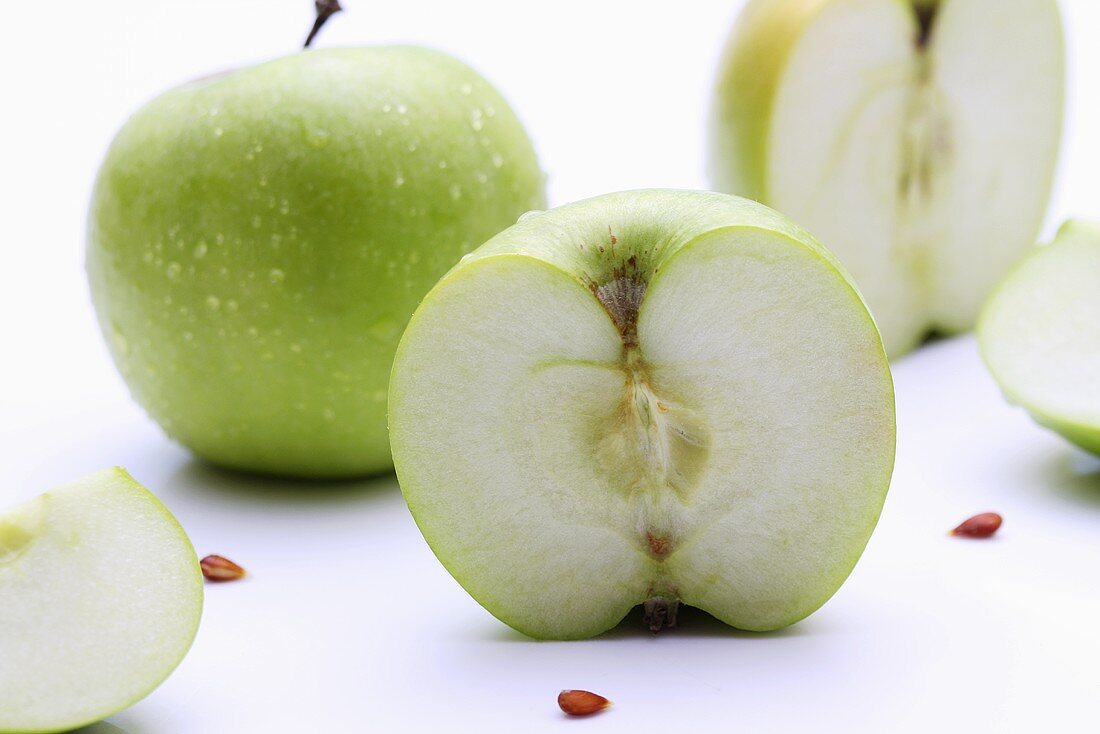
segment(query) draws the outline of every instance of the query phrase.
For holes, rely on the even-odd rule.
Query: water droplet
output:
[[[296,342],[291,344],[289,348],[291,352],[296,354],[300,354],[303,350],[303,346],[299,343]]]
[[[268,275],[269,281],[273,284],[277,285],[282,283],[285,279],[285,273],[281,269],[275,268],[270,271]]]
[[[448,164],[447,164],[446,160],[440,160],[438,164],[438,168],[441,169],[446,169]]]
[[[173,279],[179,276],[182,272],[182,268],[180,264],[176,262],[170,262],[166,269],[166,273],[168,277]]]
[[[213,133],[216,137],[220,137],[222,136],[224,131],[221,127],[215,127],[213,131]]]
[[[234,313],[238,311],[239,305],[237,301],[233,299],[230,299],[226,301],[225,307],[228,312]]]
[[[267,187],[269,182],[267,176],[261,176],[258,181],[258,185],[261,187]]]
[[[285,215],[290,212],[290,202],[286,199],[282,199],[279,208],[280,214]]]
[[[195,259],[202,259],[206,255],[208,251],[208,247],[205,241],[199,241],[193,249],[192,254]]]
[[[194,337],[193,333],[189,331],[183,332],[183,337],[184,341],[189,342],[193,341]]]
[[[395,178],[394,183],[395,187],[399,187],[403,186],[405,182],[405,178],[399,173]]]
[[[453,200],[459,200],[462,196],[462,187],[458,184],[452,184],[450,187],[450,194]]]
[[[148,263],[152,263],[154,259],[154,254],[150,251],[146,251],[142,257],[143,262]]]
[[[387,103],[382,105],[382,111],[387,114],[392,111],[393,107],[389,104]]]
[[[258,329],[254,326],[249,326],[246,330],[246,334],[251,338],[258,338],[259,334]]]
[[[476,118],[471,121],[471,126],[474,131],[479,131],[483,129],[483,123],[480,118]]]
[[[324,148],[329,142],[329,134],[326,130],[318,128],[311,128],[307,133],[307,141],[310,146],[317,148]]]
[[[407,106],[403,104],[399,104],[396,109],[398,114],[402,115],[406,114],[408,110]]]
[[[472,92],[472,86],[468,83],[463,83],[460,88],[461,93],[464,95],[470,95]]]
[[[261,216],[257,214],[253,216],[252,221],[252,226],[255,228],[260,228],[262,225],[262,220]]]
[[[205,303],[207,307],[211,310],[216,311],[220,309],[221,304],[220,300],[217,296],[213,295],[209,295],[206,299]]]
[[[489,177],[483,172],[479,172],[476,174],[476,178],[479,183],[487,183]]]
[[[485,104],[483,109],[486,116],[490,117],[494,117],[496,113],[495,108],[490,104]]]
[[[497,168],[501,168],[504,164],[504,160],[502,156],[498,153],[494,153],[492,156],[492,162],[493,166]]]
[[[417,144],[414,142],[412,142],[407,145],[407,150],[410,152],[415,152],[418,148]]]
[[[334,421],[336,416],[334,410],[330,407],[326,407],[323,412],[323,416],[326,421]]]

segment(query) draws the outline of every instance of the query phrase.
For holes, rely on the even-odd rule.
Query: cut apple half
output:
[[[762,204],[720,194],[641,190],[609,195],[528,216],[463,259],[424,299],[402,340],[394,366],[389,400],[392,449],[401,485],[412,514],[440,561],[476,600],[502,621],[534,638],[572,639],[593,636],[614,627],[635,605],[644,604],[654,629],[674,622],[678,603],[693,605],[740,629],[770,630],[794,623],[822,605],[849,575],[877,522],[892,471],[895,432],[892,382],[880,338],[863,302],[834,259],[807,234]]]
[[[1081,222],[1068,222],[1051,245],[1041,247],[1017,266],[991,296],[978,325],[982,357],[1008,399],[1028,410],[1035,420],[1085,449],[1100,455],[1100,225]]]
[[[177,521],[159,501],[121,469],[107,470],[42,495],[0,517],[0,732],[62,732],[108,717],[145,697],[174,670],[191,646],[201,615],[203,594],[202,579],[195,552]]]
[[[738,21],[721,65],[712,112],[709,172],[715,188],[758,199],[794,218],[832,250],[853,275],[881,329],[888,352],[894,357],[914,347],[930,332],[953,333],[971,328],[989,291],[1034,242],[1046,211],[1061,139],[1064,87],[1064,43],[1056,0],[752,0]]]

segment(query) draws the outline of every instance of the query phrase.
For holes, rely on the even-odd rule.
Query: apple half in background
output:
[[[1038,237],[1052,185],[1061,137],[1065,84],[1063,31],[1056,0],[751,0],[737,21],[719,69],[709,134],[709,176],[716,189],[757,199],[791,216],[831,249],[851,273],[871,309],[891,357],[905,353],[931,332],[950,334],[971,329],[987,294]]]
[[[403,338],[394,364],[389,402],[393,455],[402,490],[415,520],[440,561],[475,599],[501,620],[531,637],[561,639],[592,637],[616,625],[635,605],[644,604],[653,627],[672,622],[679,602],[698,607],[737,628],[768,631],[796,622],[822,605],[847,578],[876,525],[891,477],[895,437],[892,380],[878,332],[855,288],[829,253],[789,220],[760,204],[722,194],[676,191],[638,191],[607,195],[526,217],[463,259],[423,300]]]
[[[978,331],[982,356],[1009,401],[1024,407],[1038,423],[1055,431],[1081,447],[1100,456],[1100,225],[1071,221],[1062,227],[1053,244],[1037,249],[1011,272],[991,297],[982,314]]]
[[[198,628],[203,602],[203,583],[196,553],[180,525],[159,500],[120,469],[105,470],[43,495],[0,516],[0,732],[61,732],[94,722],[125,709],[150,693],[175,669],[189,649]]]

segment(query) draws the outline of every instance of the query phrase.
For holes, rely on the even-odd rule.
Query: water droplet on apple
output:
[[[216,137],[220,137],[222,136],[224,131],[221,127],[215,127],[213,131],[214,136]]]
[[[285,273],[280,269],[274,268],[270,270],[268,276],[269,280],[272,284],[277,285],[283,283],[285,279]]]
[[[326,421],[334,421],[336,416],[334,410],[330,407],[326,407],[323,412],[323,416]]]
[[[285,215],[290,212],[290,204],[287,199],[283,199],[280,203],[280,209],[279,207],[280,214]]]
[[[261,187],[267,187],[269,182],[267,176],[261,176],[258,181],[258,185]]]
[[[259,330],[254,326],[249,326],[246,330],[246,334],[252,339],[258,338],[259,334]]]
[[[179,263],[175,262],[170,262],[166,269],[166,274],[169,278],[174,279],[180,275],[182,271],[182,267]]]
[[[495,108],[490,104],[485,104],[483,109],[486,116],[490,117],[494,117],[496,113]]]
[[[262,220],[261,216],[257,214],[253,216],[252,221],[252,226],[255,228],[260,228],[262,224]]]
[[[299,343],[296,342],[291,344],[289,348],[291,352],[296,354],[300,354],[303,350],[303,346]]]
[[[307,141],[310,146],[317,148],[323,148],[329,143],[329,134],[326,130],[318,128],[312,128],[307,133]]]
[[[483,184],[488,182],[488,175],[483,172],[477,172],[476,177],[477,181]]]
[[[442,169],[446,169],[448,164],[447,164],[446,160],[440,160],[438,164],[438,168]]]
[[[470,95],[472,92],[472,86],[468,83],[463,83],[460,88],[461,93],[464,95]]]
[[[220,299],[214,295],[208,295],[205,302],[207,307],[211,310],[216,311],[220,309],[221,305]]]
[[[452,184],[450,187],[450,194],[453,200],[457,200],[461,198],[463,193],[460,184]]]
[[[205,241],[199,241],[193,249],[192,254],[195,259],[202,259],[206,255],[208,251],[208,247]]]
[[[407,150],[410,152],[415,152],[418,148],[417,144],[414,142],[412,142],[407,145]]]
[[[183,332],[183,337],[184,341],[189,342],[193,341],[194,337],[193,333],[189,331]]]
[[[146,263],[152,263],[154,259],[154,255],[152,251],[146,251],[142,257],[142,261]]]
[[[408,110],[407,106],[403,104],[399,104],[396,109],[398,114],[402,115],[406,114]]]
[[[382,112],[387,114],[393,110],[392,105],[391,105],[387,103],[382,105]]]
[[[499,168],[503,167],[504,163],[503,157],[498,153],[493,153],[492,158],[492,163],[494,167]]]
[[[394,183],[395,187],[399,187],[403,186],[405,182],[405,178],[399,173],[395,178]]]
[[[239,308],[237,301],[233,299],[228,299],[225,305],[227,311],[233,313],[237,312]]]

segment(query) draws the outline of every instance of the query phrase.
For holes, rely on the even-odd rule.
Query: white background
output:
[[[250,568],[250,581],[209,589],[202,629],[191,653],[171,679],[147,700],[89,731],[188,734],[318,731],[542,731],[577,725],[593,731],[724,730],[747,732],[1097,731],[1100,666],[1100,463],[1041,430],[1002,401],[968,337],[935,344],[896,364],[900,440],[895,478],[879,528],[851,580],[823,610],[787,631],[764,635],[735,632],[697,614],[687,614],[682,629],[653,638],[635,618],[596,642],[534,643],[508,630],[464,594],[423,544],[391,477],[347,485],[314,486],[227,477],[189,459],[133,406],[98,336],[83,276],[84,221],[92,177],[106,146],[127,115],[154,95],[190,78],[295,51],[313,17],[309,0],[98,0],[94,2],[4,2],[0,55],[0,443],[0,506],[106,466],[121,464],[160,495],[188,529],[200,553],[222,552]],[[345,0],[348,11],[331,22],[318,45],[414,42],[450,50],[487,75],[511,101],[538,144],[554,204],[618,189],[654,186],[703,188],[703,120],[717,54],[740,2],[575,0],[535,3],[476,0]],[[1100,3],[1065,0],[1072,77],[1066,146],[1047,234],[1067,215],[1100,217]],[[563,687],[587,687],[615,699],[614,709],[586,722],[566,721],[554,705]],[[967,516],[988,509],[1005,514],[1003,534],[989,543],[949,539],[944,532]]]

